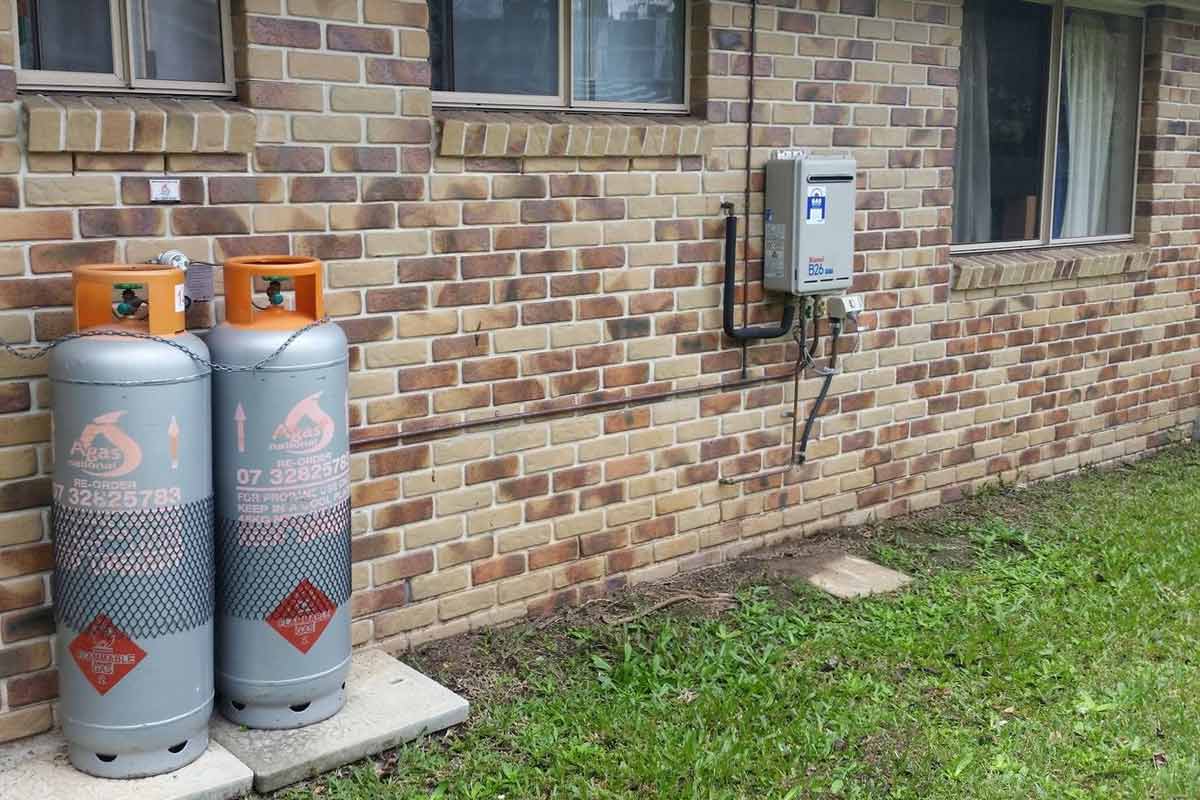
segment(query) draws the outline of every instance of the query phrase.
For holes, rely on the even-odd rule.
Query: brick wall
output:
[[[353,458],[355,642],[401,649],[475,627],[542,613],[616,588],[722,560],[783,533],[900,514],[953,500],[989,481],[1037,479],[1154,448],[1195,415],[1197,215],[1193,209],[1200,117],[1200,18],[1162,8],[1150,12],[1137,228],[1144,252],[1120,269],[1086,269],[957,281],[949,250],[960,3],[899,0],[774,0],[759,6],[754,167],[780,146],[849,149],[860,163],[855,291],[865,294],[871,332],[843,338],[845,374],[835,378],[808,464],[792,474],[722,486],[717,480],[787,463],[792,342],[757,342],[744,352],[720,334],[720,201],[743,202],[750,6],[747,2],[693,2],[691,120],[451,114],[431,110],[425,6],[396,0],[234,0],[240,104],[17,98],[11,71],[0,75],[0,336],[15,342],[46,341],[68,329],[69,269],[80,262],[141,259],[171,245],[199,258],[287,251],[321,257],[328,264],[328,307],[352,340],[351,418],[359,443]],[[48,582],[49,398],[43,364],[0,356],[0,742],[49,727],[55,691]],[[183,177],[184,204],[171,208],[147,205],[146,178],[164,173]],[[548,408],[562,412],[429,436],[430,427]],[[751,322],[777,318],[780,310],[750,281]],[[750,277],[759,275],[761,217],[751,214]],[[220,307],[196,304],[189,319],[199,329],[219,318]],[[637,402],[639,394],[696,389],[659,402]],[[599,411],[570,412],[571,404],[622,400]],[[700,388],[743,378],[758,383],[728,390]],[[754,172],[753,212],[761,210],[761,172]],[[819,381],[805,379],[801,396],[810,403]]]

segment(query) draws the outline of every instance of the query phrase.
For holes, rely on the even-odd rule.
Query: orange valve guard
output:
[[[319,260],[290,255],[237,256],[225,262],[224,271],[227,322],[234,325],[276,330],[293,330],[324,318],[323,285],[323,266]],[[295,295],[295,310],[289,310],[280,305],[257,306],[253,301],[256,280],[265,283],[282,279],[290,283]]]
[[[184,332],[186,328],[185,318],[184,273],[177,268],[152,265],[95,264],[76,267],[73,276],[74,311],[76,331],[99,327],[140,331],[160,336],[173,336]],[[134,287],[143,292],[148,314],[145,318],[121,317],[114,311],[114,290]]]

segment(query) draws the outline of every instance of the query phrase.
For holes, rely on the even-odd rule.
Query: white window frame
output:
[[[22,89],[69,91],[101,91],[117,93],[180,94],[206,96],[231,96],[235,94],[232,24],[230,0],[219,0],[221,27],[223,73],[226,79],[222,82],[180,81],[139,78],[134,75],[133,6],[128,0],[109,0],[114,71],[110,73],[99,73],[27,69],[20,67],[19,14],[17,3],[12,3],[11,29],[13,33],[18,85]]]
[[[692,15],[692,2],[680,0],[684,11],[683,76],[683,103],[619,103],[600,101],[577,100],[574,96],[573,73],[574,16],[571,0],[559,0],[558,30],[559,54],[559,93],[555,95],[528,95],[450,91],[436,91],[432,92],[434,105],[444,107],[525,110],[545,110],[636,113],[685,114],[690,111],[690,86]]]
[[[1041,236],[1037,239],[957,244],[951,244],[951,254],[969,254],[1073,246],[1090,244],[1134,241],[1137,209],[1137,172],[1140,159],[1140,145],[1136,145],[1133,164],[1129,167],[1134,174],[1129,233],[1069,238],[1053,238],[1054,181],[1058,166],[1057,137],[1059,120],[1063,50],[1062,46],[1067,8],[1087,9],[1136,17],[1140,20],[1142,40],[1138,62],[1139,76],[1145,64],[1148,21],[1141,3],[1118,0],[1028,0],[1037,4],[1054,6],[1050,29],[1050,73],[1047,93],[1046,128],[1043,141],[1044,157],[1038,224]],[[1141,125],[1141,105],[1145,82],[1138,78],[1138,115],[1133,142],[1140,143]]]

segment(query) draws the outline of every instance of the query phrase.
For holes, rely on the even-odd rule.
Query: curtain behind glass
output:
[[[1066,19],[1063,42],[1063,69],[1058,174],[1056,181],[1056,237],[1069,238],[1129,233],[1132,213],[1141,35],[1139,19],[1131,17],[1069,8]]]
[[[434,90],[537,96],[559,96],[559,0],[430,0],[430,33],[432,82]]]
[[[968,4],[964,11],[960,83],[959,115],[955,159],[953,239],[956,243],[987,242],[992,234],[990,125],[988,95],[988,63],[985,7],[976,2]]]
[[[135,0],[132,4],[133,17],[131,27],[136,77],[159,80],[220,83],[225,82],[220,7],[218,0]]]
[[[599,101],[611,103],[645,103],[682,104],[684,100],[684,53],[686,18],[685,0],[573,0],[573,75],[574,99],[581,101]]]
[[[94,73],[114,73],[111,20],[108,0],[27,0],[18,7],[18,20],[22,68],[28,69]]]

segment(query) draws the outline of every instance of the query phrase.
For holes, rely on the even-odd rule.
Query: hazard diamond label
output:
[[[328,625],[336,609],[334,603],[319,589],[304,578],[297,586],[275,609],[267,618],[267,622],[282,636],[298,650],[306,654],[320,637]]]
[[[68,649],[83,675],[102,696],[118,683],[146,657],[146,653],[105,615],[100,614],[69,644]]]

